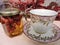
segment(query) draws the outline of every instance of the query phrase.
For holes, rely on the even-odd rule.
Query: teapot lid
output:
[[[20,13],[20,10],[16,8],[7,8],[5,9],[1,11],[0,10],[0,15],[5,16],[11,16],[16,15]]]

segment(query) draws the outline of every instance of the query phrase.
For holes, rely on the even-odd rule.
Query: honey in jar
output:
[[[1,22],[5,32],[7,32],[5,33],[11,37],[17,36],[18,35],[22,33],[23,29],[23,28],[22,15],[18,14],[21,12],[17,9],[15,8],[8,8],[2,11],[0,11],[1,18]]]

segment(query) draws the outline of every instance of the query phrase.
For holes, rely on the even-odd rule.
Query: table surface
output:
[[[59,40],[55,42],[49,43],[47,44],[39,43],[30,39],[24,35],[24,33],[21,34],[21,35],[11,38],[7,36],[4,32],[4,30],[1,24],[0,25],[0,45],[60,45],[60,40]],[[60,21],[54,21],[54,25],[55,23],[59,28],[60,26]]]

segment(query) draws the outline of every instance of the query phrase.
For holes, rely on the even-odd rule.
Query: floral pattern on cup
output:
[[[53,30],[53,25],[52,27],[53,21],[54,21],[57,14],[58,13],[52,10],[44,9],[34,9],[30,10],[30,14],[29,12],[31,19],[31,24],[34,29],[37,33],[41,33],[39,34],[45,33],[49,31]]]
[[[55,19],[56,16],[48,17],[42,16],[38,16],[34,15],[32,16],[31,14],[31,19],[33,23],[40,22],[46,25],[47,25],[51,22],[52,23]]]

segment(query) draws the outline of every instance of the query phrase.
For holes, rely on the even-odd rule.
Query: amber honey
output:
[[[19,35],[23,32],[23,24],[22,19],[22,15],[18,14],[21,12],[17,9],[13,8],[12,9],[8,9],[4,11],[1,12],[1,22],[3,26],[4,30],[8,36],[9,35],[11,37],[13,37]],[[10,11],[9,12],[9,10],[10,10]]]

